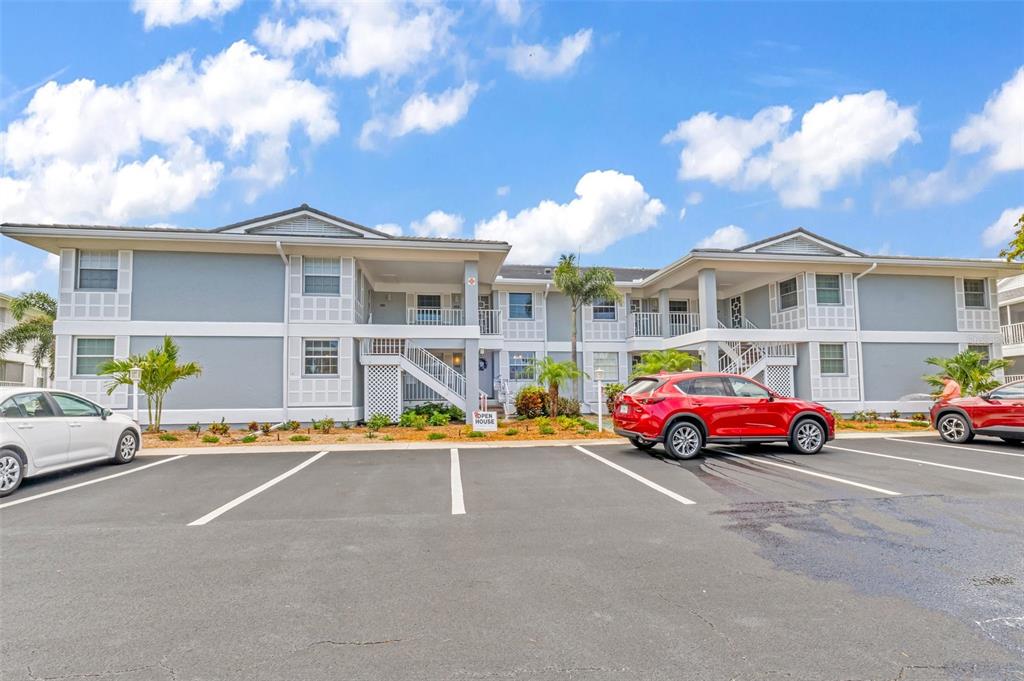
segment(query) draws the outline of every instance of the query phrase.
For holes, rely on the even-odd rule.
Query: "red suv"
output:
[[[943,440],[958,444],[971,441],[975,435],[989,435],[999,437],[1008,442],[1017,443],[1024,441],[1024,380],[1006,384],[984,395],[958,398],[937,402],[931,409],[931,421]]]
[[[799,453],[814,454],[835,437],[835,418],[820,404],[778,395],[764,386],[745,377],[731,374],[686,372],[639,377],[634,380],[615,401],[613,418],[616,433],[628,438],[633,446],[646,451],[661,441],[670,457],[686,460],[697,455],[706,443],[754,443],[786,441]]]

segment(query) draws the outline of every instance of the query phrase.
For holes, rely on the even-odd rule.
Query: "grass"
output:
[[[518,429],[514,428],[509,428],[503,432],[505,435],[511,437],[518,435],[519,431]]]
[[[538,427],[538,433],[542,435],[554,435],[556,431],[551,425],[543,424]]]
[[[430,432],[427,436],[427,440],[438,440],[445,439],[446,435],[440,432]]]
[[[170,433],[162,433],[159,435],[159,439],[166,442],[174,442],[179,440],[178,436]]]
[[[220,438],[215,435],[211,435],[207,434],[202,436],[201,440],[205,443],[214,444],[220,442]]]
[[[293,442],[305,442],[311,439],[308,435],[297,434],[289,437],[289,440]]]
[[[255,442],[259,439],[255,434],[250,434],[241,438],[241,442],[248,444]]]
[[[481,438],[486,437],[484,433],[480,431],[469,431],[467,435],[467,437],[472,438]]]

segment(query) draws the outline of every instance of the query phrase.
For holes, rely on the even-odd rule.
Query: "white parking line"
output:
[[[818,477],[891,496],[899,496],[901,493],[825,474],[757,457],[753,457],[727,452],[722,452],[728,456],[735,457],[749,461],[782,468],[811,476]]]
[[[451,458],[451,511],[452,515],[460,515],[466,513],[464,501],[459,455],[457,447],[450,450]]]
[[[661,486],[637,474],[632,471],[602,457],[593,453],[578,445],[574,445],[575,449],[621,472],[643,484],[661,493],[682,504],[691,505],[697,503]]]
[[[1020,457],[1024,458],[1024,454],[1007,452],[997,450],[963,446],[948,444],[929,442],[920,442],[913,440],[898,438],[884,438],[893,441],[914,444],[943,447],[971,451],[989,453],[1007,456]]]
[[[294,467],[252,490],[238,497],[194,521],[187,526],[203,526],[223,514],[298,472],[326,455],[329,451],[322,451]]]
[[[1016,480],[1024,481],[1024,477],[969,468],[910,458],[846,448],[828,444],[829,450],[834,450],[843,451],[885,458],[905,461],[919,464],[980,474]]]
[[[26,497],[0,504],[0,509],[9,507],[83,487],[134,473],[172,461],[183,458],[188,455],[179,455],[126,470],[118,473],[82,482],[65,487]]]

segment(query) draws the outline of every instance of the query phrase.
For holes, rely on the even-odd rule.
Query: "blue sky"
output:
[[[5,2],[0,10],[0,111],[4,159],[0,188],[0,218],[6,221],[215,226],[305,203],[392,232],[509,239],[514,261],[550,261],[561,251],[580,250],[586,263],[658,267],[700,243],[729,246],[800,226],[868,252],[993,257],[1024,201],[1024,3],[795,3],[529,3],[336,5],[313,2],[256,3],[240,0],[138,0],[133,3]],[[45,254],[3,238],[0,290],[55,289],[55,274]]]

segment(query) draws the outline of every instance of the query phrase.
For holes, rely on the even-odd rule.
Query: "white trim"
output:
[[[838,256],[861,258],[863,255],[826,241],[804,231],[798,231],[784,234],[770,240],[756,243],[747,248],[743,248],[739,253],[752,253],[763,254],[765,249],[788,241],[802,239],[814,243],[831,252],[834,255],[820,255],[816,257],[831,258]],[[804,253],[793,253],[793,255],[809,255]]]

